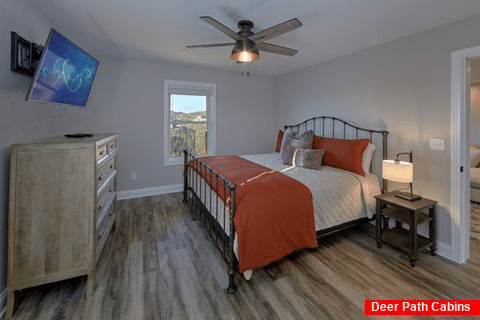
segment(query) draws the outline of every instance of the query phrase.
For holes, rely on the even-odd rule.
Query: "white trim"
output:
[[[469,257],[470,232],[469,227],[469,220],[470,216],[469,205],[469,163],[466,156],[468,148],[468,129],[467,115],[469,99],[470,71],[470,59],[480,56],[480,46],[477,46],[452,52],[451,59],[451,171],[450,211],[451,219],[451,242],[450,259],[458,263],[465,263]],[[462,165],[464,170],[460,172]]]
[[[451,246],[443,242],[437,241],[437,253],[438,255],[448,259],[451,260]]]
[[[174,193],[183,191],[183,184],[176,184],[178,185],[173,185],[156,187],[139,189],[134,190],[120,191],[117,192],[117,200],[123,200],[127,199],[144,197],[148,196],[159,195],[163,194]]]
[[[0,294],[0,304],[1,308],[0,315],[0,319],[3,319],[5,315],[6,311],[7,299],[7,289],[3,289],[5,290]]]
[[[189,91],[193,94],[197,93],[203,95],[207,95],[208,140],[208,155],[214,155],[216,151],[216,83],[208,83],[184,81],[165,80],[164,83],[164,166],[183,164],[183,157],[173,158],[169,158],[169,146],[168,139],[169,135],[170,99],[170,93],[173,91],[185,91],[185,95]]]

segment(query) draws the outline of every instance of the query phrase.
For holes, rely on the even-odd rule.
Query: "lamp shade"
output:
[[[398,161],[390,160],[383,160],[382,171],[382,175],[384,179],[396,182],[409,183],[413,183],[413,164],[409,162]]]
[[[254,43],[250,40],[246,40],[248,41],[237,41],[237,42],[232,51],[231,58],[233,60],[237,62],[245,63],[248,62],[254,62],[256,61],[260,58],[259,51],[255,48]]]

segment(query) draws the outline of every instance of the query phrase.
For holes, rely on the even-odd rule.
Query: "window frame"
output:
[[[216,148],[216,124],[215,117],[216,95],[216,83],[211,83],[195,82],[185,81],[165,80],[164,87],[164,166],[183,164],[184,159],[183,156],[177,157],[169,157],[170,149],[170,116],[171,94],[195,95],[206,96],[206,104],[208,136],[208,155],[214,155]]]

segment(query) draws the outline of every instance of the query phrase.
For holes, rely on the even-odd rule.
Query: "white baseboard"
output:
[[[437,241],[437,254],[449,260],[454,261],[451,256],[451,246],[443,242]]]
[[[183,190],[183,184],[176,184],[178,185],[173,185],[157,187],[138,189],[134,190],[120,191],[117,192],[117,199],[120,200],[135,198],[150,196],[164,194],[179,192]]]
[[[0,319],[3,319],[5,315],[6,311],[7,297],[7,290],[5,289],[0,295]]]

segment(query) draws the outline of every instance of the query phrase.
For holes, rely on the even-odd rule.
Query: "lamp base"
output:
[[[422,197],[418,195],[410,193],[405,192],[401,192],[397,191],[396,193],[395,191],[395,196],[409,201],[415,201],[421,199]]]

